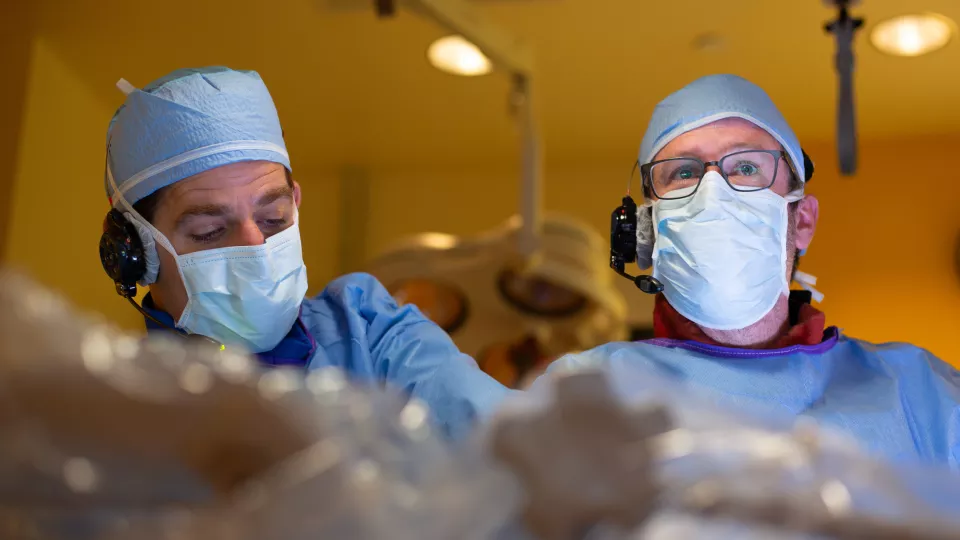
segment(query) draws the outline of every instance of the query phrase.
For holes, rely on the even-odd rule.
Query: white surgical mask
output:
[[[269,351],[276,347],[289,332],[298,319],[300,306],[307,290],[307,273],[303,262],[298,220],[295,216],[295,223],[283,231],[267,238],[264,244],[251,246],[235,246],[206,250],[178,256],[167,239],[152,226],[157,241],[174,256],[189,300],[175,326],[190,333],[203,335],[228,345],[239,345],[254,353]]]
[[[175,258],[189,300],[175,326],[189,333],[205,336],[226,345],[240,346],[253,353],[265,352],[274,349],[290,331],[298,319],[300,308],[308,287],[299,231],[299,216],[295,209],[294,223],[286,229],[266,239],[264,244],[252,246],[235,246],[206,250],[178,256],[170,240],[141,216],[125,198],[115,181],[108,159],[106,169],[107,179],[126,218],[136,227],[145,251],[146,273],[139,283],[145,287],[155,282],[159,268],[159,258],[155,247],[158,243]]]
[[[683,316],[702,327],[719,330],[741,329],[756,323],[771,310],[782,295],[789,294],[786,263],[786,241],[788,226],[788,203],[800,199],[800,194],[792,194],[785,199],[769,189],[753,192],[738,192],[732,189],[718,172],[708,170],[693,196],[677,200],[657,200],[653,206],[653,217],[656,233],[653,255],[654,276],[664,283],[664,294],[671,305]]]

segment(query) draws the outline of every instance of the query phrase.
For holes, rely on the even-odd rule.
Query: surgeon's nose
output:
[[[242,246],[251,246],[264,244],[266,238],[254,219],[244,221],[239,224],[235,236],[235,245]]]

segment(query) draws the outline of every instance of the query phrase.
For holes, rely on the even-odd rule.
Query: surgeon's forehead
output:
[[[739,118],[726,118],[694,129],[675,138],[662,148],[653,159],[656,160],[677,157],[693,157],[708,161],[718,159],[731,152],[749,149],[778,150],[782,147],[777,140],[765,130],[747,120]]]
[[[257,190],[277,184],[287,183],[283,165],[265,161],[246,161],[213,168],[170,185],[172,198],[217,197],[229,197],[236,195],[238,190]]]
[[[263,161],[250,161],[218,167],[177,182],[165,188],[157,207],[157,220],[176,222],[185,214],[225,214],[241,207],[255,207],[283,199],[293,200],[293,190],[282,165]]]

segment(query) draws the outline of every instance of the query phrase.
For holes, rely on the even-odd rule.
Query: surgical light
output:
[[[463,76],[475,76],[487,74],[492,71],[492,62],[473,43],[458,35],[451,35],[439,39],[430,45],[427,55],[429,60],[434,67],[446,72]]]
[[[879,23],[873,28],[870,38],[873,45],[882,52],[895,56],[914,57],[929,53],[944,47],[951,39],[955,31],[955,25],[952,20],[938,14],[916,14],[896,17]]]
[[[500,273],[498,280],[498,287],[505,300],[521,311],[536,315],[551,317],[566,317],[571,316],[585,309],[589,303],[588,298],[577,291],[548,279],[534,275],[526,275],[513,269],[508,269]]]
[[[468,308],[467,300],[463,293],[455,286],[429,279],[422,279],[413,278],[400,281],[389,286],[390,293],[400,305],[412,304],[417,306],[425,316],[449,333],[455,332],[466,320]]]

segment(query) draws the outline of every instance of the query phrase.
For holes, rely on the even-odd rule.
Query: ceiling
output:
[[[175,68],[211,64],[258,70],[271,88],[299,166],[319,170],[359,164],[376,170],[458,165],[467,166],[513,165],[518,159],[517,136],[507,111],[508,80],[501,72],[474,79],[443,74],[427,64],[425,52],[430,42],[446,31],[408,11],[391,20],[377,20],[370,0],[166,0],[160,3],[123,0],[50,0],[42,3],[39,32],[99,97],[113,108],[123,100],[113,83],[122,76],[139,86]],[[758,82],[773,96],[804,142],[833,140],[836,78],[832,66],[833,40],[821,28],[834,13],[819,0],[677,0],[670,2],[631,0],[475,0],[475,4],[504,28],[533,44],[537,63],[536,91],[548,164],[624,161],[636,151],[652,107],[666,94],[697,77],[711,72],[734,72]],[[907,59],[882,56],[861,35],[857,44],[857,99],[861,136],[868,139],[960,131],[960,107],[952,106],[960,93],[960,42],[925,57]],[[903,0],[866,0],[855,10],[871,24],[908,10]],[[960,21],[960,3],[955,0],[917,0],[911,10],[935,11]],[[723,41],[718,49],[702,51],[692,44],[707,32]]]

